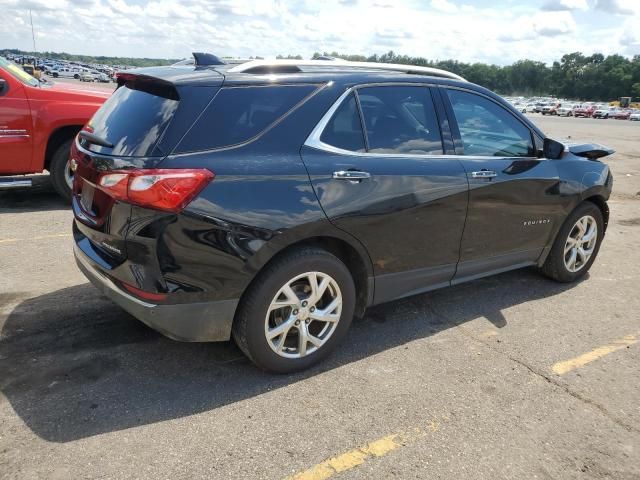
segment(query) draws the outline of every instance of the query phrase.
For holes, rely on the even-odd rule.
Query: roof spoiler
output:
[[[120,72],[117,76],[118,89],[124,85],[131,89],[145,92],[157,96],[172,100],[179,100],[180,97],[173,83],[164,79],[144,74],[131,72]]]
[[[192,54],[194,58],[196,66],[206,66],[219,65],[223,65],[226,63],[213,54],[200,52],[193,52]]]

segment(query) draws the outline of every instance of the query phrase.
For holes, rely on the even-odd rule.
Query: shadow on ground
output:
[[[370,309],[365,319],[355,322],[342,348],[321,365],[303,373],[284,376],[269,375],[254,368],[232,343],[203,344],[174,342],[156,333],[101,296],[88,284],[63,289],[18,303],[6,320],[0,339],[0,388],[21,420],[43,439],[56,442],[66,442],[98,434],[181,417],[214,409],[276,389],[417,339],[424,338],[473,319],[483,317],[501,329],[506,323],[501,311],[518,304],[558,294],[570,287],[546,280],[533,271],[522,270],[390,303]],[[523,318],[522,322],[535,322],[536,318]]]
[[[4,190],[0,190],[0,213],[8,213],[59,210],[63,209],[70,208],[70,205],[56,193],[51,184],[48,173],[43,175],[30,175],[15,177],[17,179],[30,179],[33,183],[33,187],[24,187]]]

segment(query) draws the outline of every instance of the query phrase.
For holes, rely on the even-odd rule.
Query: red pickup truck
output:
[[[68,164],[70,146],[76,134],[110,95],[109,91],[92,90],[71,84],[55,83],[42,83],[29,75],[16,65],[0,57],[0,189],[4,189],[31,185],[31,180],[23,178],[2,178],[11,175],[34,174],[48,169],[54,189],[65,198],[70,199],[73,173]]]

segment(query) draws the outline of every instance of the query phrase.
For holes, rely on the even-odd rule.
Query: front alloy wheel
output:
[[[598,233],[598,229],[596,221],[591,215],[585,215],[577,221],[571,230],[565,243],[564,252],[564,258],[565,266],[569,272],[575,273],[582,269],[587,264],[593,253],[596,245]]]
[[[599,207],[590,201],[584,201],[571,212],[560,229],[549,253],[540,271],[548,277],[560,282],[573,282],[584,276],[591,267],[598,253],[604,233],[604,221],[603,214]]]
[[[288,281],[276,294],[270,304],[265,319],[265,334],[268,344],[275,353],[285,358],[301,358],[314,352],[325,344],[335,331],[341,316],[342,306],[342,294],[336,281],[330,275],[320,272],[308,272],[297,276]]]

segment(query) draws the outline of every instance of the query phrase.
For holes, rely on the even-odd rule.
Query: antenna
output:
[[[29,11],[32,34],[32,37],[34,53],[37,51],[36,48],[35,37],[33,23],[32,17],[32,13],[31,8]]]

